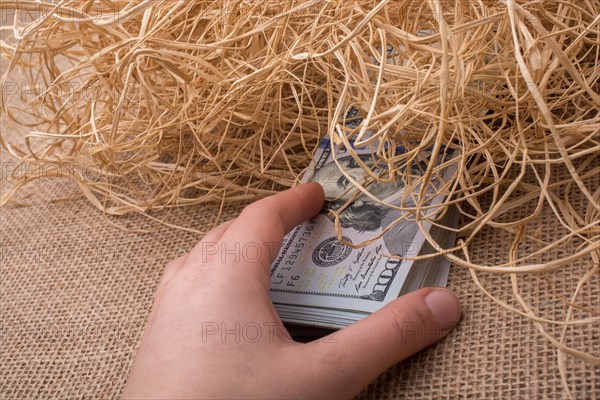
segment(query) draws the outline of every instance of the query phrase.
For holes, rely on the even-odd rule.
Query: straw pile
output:
[[[592,183],[600,171],[600,67],[600,3],[596,0],[577,1],[385,1],[262,0],[174,1],[0,1],[3,14],[12,11],[0,50],[10,62],[3,79],[3,112],[16,121],[35,121],[23,144],[2,142],[3,147],[26,163],[53,164],[52,174],[74,178],[89,201],[109,214],[144,213],[154,218],[157,211],[206,203],[232,203],[253,200],[297,183],[320,139],[329,132],[339,147],[354,139],[357,145],[378,144],[378,157],[388,165],[389,173],[372,178],[382,180],[398,175],[409,187],[430,181],[443,166],[430,166],[421,179],[403,175],[398,167],[418,160],[426,149],[436,154],[448,147],[461,149],[456,179],[441,188],[462,213],[458,247],[444,252],[456,264],[470,269],[477,283],[477,271],[507,274],[514,281],[516,304],[499,303],[538,322],[538,329],[562,352],[598,365],[600,358],[564,345],[564,332],[558,339],[546,333],[544,326],[551,324],[567,327],[599,322],[597,304],[587,304],[588,317],[571,319],[579,291],[597,275],[600,261],[600,189]],[[566,268],[577,260],[590,266],[570,298],[566,320],[554,321],[537,316],[516,290],[518,273],[551,271]],[[470,261],[469,242],[486,229],[500,230],[513,244],[501,264],[480,265]],[[558,226],[554,243],[540,243],[533,228],[543,214],[546,223]],[[416,207],[404,207],[423,226],[427,190],[414,198]],[[20,68],[28,77],[28,98],[23,101],[22,87],[11,85],[10,72]],[[2,197],[2,204],[13,202],[21,188],[37,177],[25,175]],[[352,107],[359,111],[363,123],[352,129],[347,112]],[[583,196],[589,205],[577,209],[570,203],[573,196]],[[525,217],[512,218],[515,210],[528,207],[533,211]],[[546,257],[562,246],[572,246],[558,257]],[[392,150],[399,144],[410,150],[399,155]]]

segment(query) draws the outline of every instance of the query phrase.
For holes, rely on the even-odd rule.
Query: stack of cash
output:
[[[406,195],[401,179],[390,179],[390,183],[369,183],[359,161],[376,172],[378,162],[369,148],[354,149],[356,156],[350,155],[346,149],[337,148],[326,138],[320,145],[303,181],[318,181],[325,189],[326,204],[321,213],[297,227],[286,236],[271,269],[271,297],[278,313],[284,323],[327,328],[340,328],[366,317],[399,296],[422,287],[446,285],[450,264],[441,256],[414,261],[409,258],[435,253],[417,224],[406,211],[382,205],[383,203],[405,208],[412,204],[410,199],[415,197]],[[427,227],[432,238],[443,247],[451,247],[455,239],[453,232],[424,221],[423,226]],[[432,220],[438,211],[435,206],[444,201],[444,196],[436,194],[429,201],[425,215]],[[445,214],[439,225],[452,227],[457,225],[457,214],[451,210]],[[341,242],[336,234],[334,219],[329,211],[340,209]],[[410,175],[421,175],[428,164],[422,161],[410,166]],[[362,184],[379,202],[355,188],[350,179]],[[443,170],[440,178],[450,180],[455,172],[449,167]],[[378,239],[363,246],[359,245],[383,233]],[[350,206],[342,207],[351,200]],[[418,187],[411,190],[418,192]]]

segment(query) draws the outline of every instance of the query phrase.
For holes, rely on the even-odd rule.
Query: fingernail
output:
[[[427,294],[424,300],[427,306],[431,311],[441,330],[449,329],[455,325],[460,317],[460,305],[458,299],[451,291],[444,289],[436,289]]]

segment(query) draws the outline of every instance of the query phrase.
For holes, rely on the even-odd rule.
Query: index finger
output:
[[[324,201],[324,191],[319,183],[308,183],[293,188],[253,203],[246,207],[242,212],[231,224],[218,240],[213,243],[200,242],[191,252],[187,262],[196,263],[217,262],[231,265],[240,264],[247,265],[251,264],[258,265],[259,269],[266,271],[266,267],[272,263],[279,250],[284,236],[296,226],[316,215],[322,208]]]

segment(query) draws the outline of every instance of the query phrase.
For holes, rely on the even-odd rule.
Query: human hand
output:
[[[212,230],[188,254],[168,263],[156,293],[154,304],[123,395],[125,399],[279,398],[347,398],[355,396],[374,379],[391,366],[442,338],[458,321],[461,312],[457,298],[449,290],[426,288],[401,297],[365,319],[320,340],[308,343],[298,343],[291,340],[276,312],[269,297],[270,267],[284,235],[297,225],[317,214],[323,206],[324,191],[317,183],[303,185],[251,204],[235,219],[227,222]],[[253,255],[241,256],[242,249],[254,251]]]

